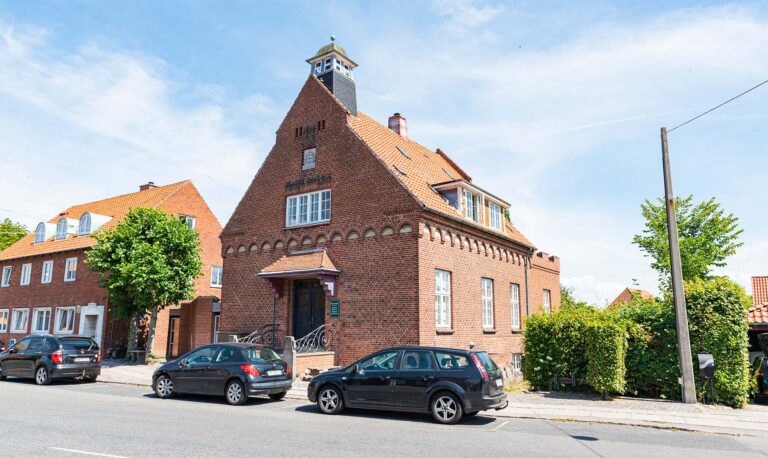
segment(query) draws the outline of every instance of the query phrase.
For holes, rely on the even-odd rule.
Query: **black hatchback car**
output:
[[[95,341],[89,337],[75,336],[31,335],[20,340],[7,350],[0,354],[0,380],[4,380],[9,376],[34,379],[38,385],[47,385],[54,379],[81,379],[88,382],[94,382],[100,374],[101,353],[99,347]]]
[[[153,389],[159,398],[164,399],[182,393],[224,396],[229,404],[238,405],[245,403],[249,396],[268,395],[271,400],[283,399],[292,386],[291,367],[281,359],[273,349],[259,345],[236,343],[223,343],[202,346],[182,356],[159,367],[153,375]]]
[[[308,398],[317,403],[322,412],[329,414],[338,414],[346,407],[431,413],[435,421],[444,424],[453,424],[459,422],[463,416],[471,416],[483,410],[502,409],[507,405],[507,397],[503,390],[503,378],[500,370],[486,352],[434,347],[400,347],[379,351],[345,368],[319,375],[313,378],[308,387]]]

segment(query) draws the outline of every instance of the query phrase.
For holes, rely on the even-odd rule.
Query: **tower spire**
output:
[[[353,115],[357,116],[356,93],[354,74],[354,69],[357,65],[347,54],[341,46],[337,44],[335,35],[330,35],[331,42],[319,49],[315,55],[307,60],[311,67],[311,71]]]

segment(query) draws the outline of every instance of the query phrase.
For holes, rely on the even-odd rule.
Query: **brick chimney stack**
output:
[[[389,117],[388,124],[389,129],[397,133],[404,138],[408,139],[407,130],[407,123],[406,118],[399,113],[395,113],[395,114]]]
[[[140,185],[139,189],[141,190],[139,191],[144,191],[158,187],[151,181],[150,181],[145,184]]]

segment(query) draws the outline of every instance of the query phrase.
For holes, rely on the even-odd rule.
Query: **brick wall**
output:
[[[557,257],[546,254],[548,253],[538,252],[531,257],[531,269],[529,275],[531,313],[542,313],[543,295],[544,288],[549,290],[551,295],[551,305],[553,311],[558,309],[561,301],[560,286],[560,261]]]

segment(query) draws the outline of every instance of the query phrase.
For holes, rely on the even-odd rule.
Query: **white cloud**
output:
[[[480,26],[487,24],[495,19],[505,10],[501,5],[491,6],[477,6],[477,3],[469,0],[433,0],[433,8],[437,14],[447,18],[446,22],[442,26],[443,29],[459,36],[463,36]]]

